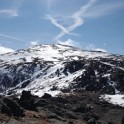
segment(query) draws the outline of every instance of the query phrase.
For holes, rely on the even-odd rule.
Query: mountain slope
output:
[[[69,46],[58,44],[53,45],[40,45],[36,46],[23,50],[19,50],[13,53],[1,54],[0,57],[0,90],[2,94],[20,94],[24,90],[31,90],[33,94],[41,96],[46,92],[52,94],[53,96],[62,93],[67,93],[75,91],[80,91],[85,90],[98,92],[104,94],[109,94],[111,95],[119,93],[123,93],[124,89],[124,56],[119,55],[115,55],[104,52],[96,51],[88,51],[82,50]]]

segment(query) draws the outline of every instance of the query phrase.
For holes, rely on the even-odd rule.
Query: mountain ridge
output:
[[[13,53],[8,53],[0,55],[0,85],[1,93],[6,95],[15,94],[20,94],[24,90],[28,90],[32,91],[32,93],[36,95],[41,96],[46,92],[51,94],[54,96],[63,93],[68,93],[78,90],[76,91],[86,90],[90,91],[99,92],[103,94],[107,94],[112,95],[119,93],[123,93],[124,89],[123,82],[124,82],[123,78],[124,74],[124,55],[116,55],[105,52],[97,51],[93,51],[81,50],[75,47],[65,45],[57,44],[52,45],[37,45],[27,49],[23,50],[18,50]]]

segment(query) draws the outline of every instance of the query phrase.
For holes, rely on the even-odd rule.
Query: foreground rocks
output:
[[[66,94],[56,97],[52,97],[52,96],[48,94],[44,94],[44,96],[43,97],[33,96],[30,91],[23,91],[21,96],[20,99],[19,99],[15,97],[7,98],[1,97],[0,100],[0,124],[124,124],[124,108],[102,101],[99,100],[99,94],[97,93],[90,92],[86,91],[82,91],[82,93],[78,93],[78,92],[71,94],[70,95]]]

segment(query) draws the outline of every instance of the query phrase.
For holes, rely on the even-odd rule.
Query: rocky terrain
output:
[[[3,54],[0,55],[0,90],[2,94],[20,94],[24,90],[31,90],[34,95],[42,96],[46,92],[52,94],[53,96],[64,92],[70,92],[74,90],[80,90],[84,89],[108,94],[115,94],[118,92],[124,92],[124,56],[119,55],[115,55],[103,52],[97,51],[87,51],[76,48],[69,46],[58,44],[54,45],[40,45],[29,48],[25,50],[19,50],[13,53]]]
[[[124,124],[124,109],[123,111],[124,104],[124,100],[123,96],[124,92],[124,55],[114,55],[106,52],[96,51],[91,51],[81,50],[77,48],[69,46],[58,44],[53,45],[39,45],[23,50],[19,50],[13,53],[1,54],[0,57],[0,95],[1,93],[0,102],[0,120],[1,124],[29,124],[27,123],[36,124],[89,124]]]
[[[113,105],[107,102],[99,100],[99,95],[98,93],[94,93],[87,91],[78,92],[71,94],[67,94],[60,96],[56,97],[52,97],[51,95],[46,93],[41,97],[35,96],[30,93],[30,91],[23,91],[21,97],[19,98],[14,97],[16,96],[11,96],[11,98],[1,96],[0,101],[0,112],[1,110],[0,119],[0,123],[3,124],[124,124],[124,108],[117,105]]]

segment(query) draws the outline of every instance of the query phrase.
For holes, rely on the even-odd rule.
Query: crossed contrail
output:
[[[72,32],[72,31],[83,24],[84,24],[84,21],[83,16],[86,11],[98,0],[89,0],[89,2],[85,5],[80,8],[81,9],[71,15],[70,18],[74,20],[74,23],[71,25],[67,27],[65,27],[59,23],[58,23],[57,19],[54,18],[49,15],[46,16],[49,21],[50,19],[50,22],[61,30],[61,31],[54,39],[54,40],[58,40],[62,37],[67,34],[72,35],[74,34],[70,32]]]
[[[50,20],[51,23],[60,29],[67,34],[72,35],[76,35],[78,34],[71,33],[62,25],[58,23],[58,21],[56,19],[49,15],[46,15],[46,19],[49,20]]]

